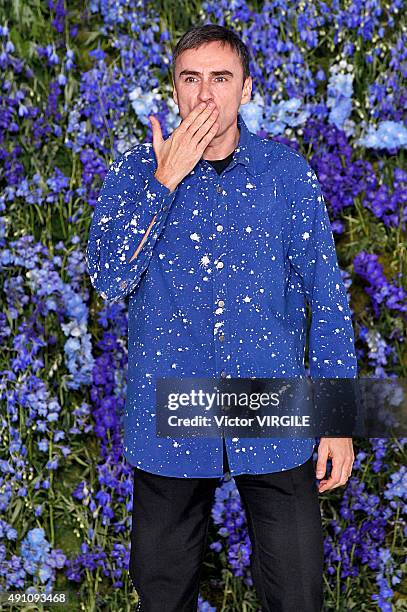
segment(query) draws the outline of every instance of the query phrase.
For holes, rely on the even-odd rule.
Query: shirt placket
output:
[[[228,210],[227,193],[223,186],[224,182],[223,173],[218,176],[214,192],[213,221],[214,238],[213,245],[214,268],[213,275],[213,300],[214,322],[213,329],[215,352],[215,363],[217,376],[224,378],[230,376],[229,371],[230,366],[228,313],[228,293],[227,289],[228,267],[228,250],[227,246],[228,228]]]

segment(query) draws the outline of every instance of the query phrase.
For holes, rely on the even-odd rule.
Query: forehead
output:
[[[219,41],[212,41],[202,45],[195,49],[188,49],[182,52],[177,59],[177,70],[192,69],[200,70],[200,68],[211,70],[234,68],[239,64],[239,59],[237,54],[233,48],[228,44],[223,44]]]

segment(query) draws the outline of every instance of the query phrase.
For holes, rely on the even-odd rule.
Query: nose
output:
[[[213,101],[214,102],[213,96],[210,88],[208,84],[203,81],[198,95],[198,103],[205,102]]]
[[[214,101],[211,95],[209,94],[207,95],[199,95],[198,98],[198,103],[205,102],[207,103],[211,101],[214,102]]]

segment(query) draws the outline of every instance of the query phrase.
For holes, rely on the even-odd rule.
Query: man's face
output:
[[[218,121],[220,125],[215,138],[219,138],[225,129],[236,123],[237,115],[240,105],[250,101],[251,95],[252,79],[248,76],[242,90],[243,78],[243,69],[239,58],[235,51],[227,44],[223,45],[218,41],[212,41],[203,45],[196,49],[189,49],[183,52],[176,60],[173,99],[178,106],[181,118],[185,119],[194,108],[203,101],[214,101],[219,112]],[[210,74],[214,71],[219,74]]]

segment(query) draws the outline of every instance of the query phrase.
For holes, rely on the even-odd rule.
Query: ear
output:
[[[172,96],[175,103],[178,107],[178,99],[177,92],[173,81],[173,87]]]
[[[248,77],[247,77],[244,83],[242,91],[241,104],[245,104],[249,102],[250,102],[251,98],[252,88],[252,77],[250,76]]]

